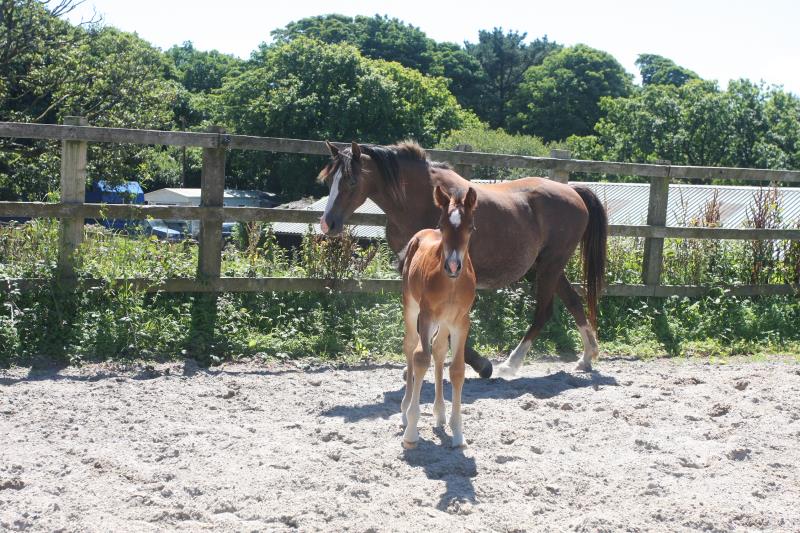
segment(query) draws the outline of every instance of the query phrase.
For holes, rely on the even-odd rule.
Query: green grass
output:
[[[112,359],[168,359],[189,355],[211,362],[248,357],[271,359],[318,358],[342,362],[399,358],[402,341],[402,310],[398,294],[254,293],[210,295],[147,294],[122,283],[82,292],[61,291],[53,285],[30,292],[14,292],[0,298],[0,364],[25,364],[42,356],[72,362]],[[796,297],[737,298],[716,290],[701,298],[606,298],[600,303],[599,330],[602,352],[640,357],[675,356],[729,357],[735,355],[800,354],[800,304]],[[223,253],[223,273],[229,276],[281,276],[394,278],[393,256],[383,242],[362,250],[352,238],[330,239],[307,236],[299,249],[292,252],[280,248],[267,225],[243,226]],[[785,251],[765,263],[763,254],[756,259],[750,242],[666,241],[663,282],[671,284],[705,284],[795,281],[790,245],[775,243]],[[143,237],[127,237],[87,226],[85,243],[77,256],[78,276],[98,279],[192,277],[196,271],[197,247],[190,243],[171,244]],[[472,315],[472,334],[479,350],[491,356],[508,352],[528,328],[535,304],[528,283],[516,287],[479,293]],[[0,277],[53,277],[55,270],[58,222],[41,220],[19,226],[0,228]],[[582,347],[572,319],[560,305],[533,348],[533,354],[576,354]],[[643,243],[637,238],[610,239],[608,283],[638,283]],[[571,279],[580,279],[576,260],[568,268]],[[761,267],[754,275],[755,260]]]

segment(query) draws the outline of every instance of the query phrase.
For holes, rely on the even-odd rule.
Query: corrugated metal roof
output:
[[[753,205],[753,197],[760,187],[670,184],[667,218],[667,226],[685,226],[693,218],[699,218],[704,206],[712,199],[715,190],[720,207],[721,226],[728,228],[742,228],[746,224],[748,207]],[[586,186],[593,190],[607,207],[611,224],[623,224],[642,225],[646,223],[649,198],[649,184],[626,183],[569,182]],[[786,227],[793,227],[800,219],[800,188],[780,187],[780,202],[782,219]],[[384,227],[368,226],[354,226],[352,230],[355,236],[362,238],[385,238]],[[274,223],[273,228],[278,233],[305,234],[309,225],[297,223]],[[381,209],[369,199],[355,211],[361,213],[382,213]],[[310,210],[323,211],[328,197],[323,197],[306,208]],[[312,229],[317,233],[321,233],[319,226],[315,224]],[[474,180],[478,182],[493,182],[482,180]]]

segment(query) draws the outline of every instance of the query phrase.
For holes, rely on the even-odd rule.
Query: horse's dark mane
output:
[[[362,153],[369,156],[373,161],[383,178],[390,196],[395,202],[402,205],[405,199],[405,195],[400,178],[400,161],[416,161],[427,165],[431,164],[427,157],[427,153],[420,145],[413,141],[405,141],[394,145],[387,146],[367,144],[360,145]]]

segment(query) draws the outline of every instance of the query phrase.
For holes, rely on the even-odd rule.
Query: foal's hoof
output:
[[[588,363],[581,360],[576,365],[574,370],[578,372],[590,372],[592,371],[592,367],[590,362]]]
[[[411,442],[406,440],[402,440],[402,445],[404,449],[415,449],[417,446],[417,442]]]
[[[466,447],[466,442],[463,435],[458,436],[454,435],[452,439],[451,446],[453,449],[464,448]]]

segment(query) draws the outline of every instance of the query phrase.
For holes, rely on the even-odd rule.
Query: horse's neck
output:
[[[405,244],[415,233],[422,229],[435,227],[437,221],[438,211],[433,201],[433,189],[427,169],[420,165],[420,168],[415,168],[410,170],[401,168],[401,182],[403,189],[403,201],[398,203],[380,184],[375,186],[370,197],[384,212],[387,216],[389,229],[396,233],[394,237]]]

